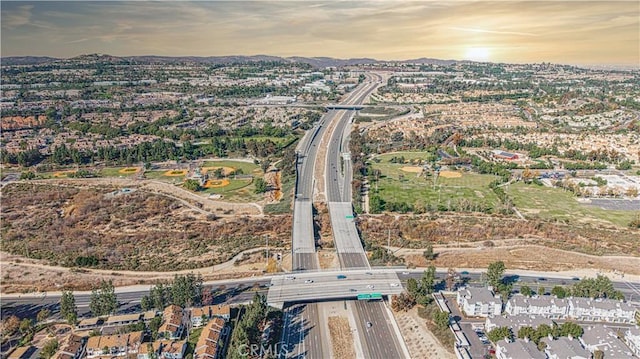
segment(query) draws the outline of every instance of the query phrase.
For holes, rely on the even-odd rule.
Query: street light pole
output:
[[[268,267],[269,261],[269,235],[265,235],[266,243],[266,264]]]

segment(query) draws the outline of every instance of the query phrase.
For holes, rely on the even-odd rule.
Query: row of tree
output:
[[[205,302],[210,305],[212,293],[204,291],[202,277],[190,273],[185,275],[176,275],[171,283],[159,283],[152,287],[149,295],[141,297],[141,306],[143,310],[151,310],[149,309],[161,310],[172,304],[177,305],[181,307],[198,306]]]

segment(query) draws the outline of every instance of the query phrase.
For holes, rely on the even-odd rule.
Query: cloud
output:
[[[524,32],[508,31],[489,30],[470,28],[454,27],[450,27],[449,29],[461,31],[465,32],[480,33],[498,34],[507,35],[530,36],[539,36],[536,34]]]
[[[21,26],[29,24],[32,16],[31,10],[33,9],[34,5],[22,5],[14,9],[4,10],[2,13],[2,27],[8,29],[14,29]]]

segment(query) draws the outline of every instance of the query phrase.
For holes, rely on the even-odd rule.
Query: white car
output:
[[[314,281],[310,279],[306,280],[305,281],[306,284],[313,283]]]
[[[368,287],[366,288],[373,289],[375,288],[374,285],[370,285],[372,284],[366,286]]]
[[[399,283],[391,283],[390,286],[393,287],[399,287]]]
[[[286,275],[288,276],[285,276],[285,280],[294,280],[295,278],[295,276],[290,275]]]

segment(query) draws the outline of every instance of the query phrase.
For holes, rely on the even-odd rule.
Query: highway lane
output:
[[[340,157],[342,152],[348,152],[344,147],[347,124],[352,117],[354,111],[340,110],[337,116],[335,127],[330,137],[325,166],[325,187],[335,246],[337,250],[341,266],[346,269],[369,267],[367,259],[354,222],[350,195],[346,196],[350,191],[352,175],[351,171],[344,171],[342,166]],[[357,329],[362,346],[368,353],[364,355],[368,358],[400,358],[404,357],[402,346],[393,330],[387,323],[392,319],[387,317],[388,313],[383,306],[383,302],[358,302],[354,304]],[[359,93],[347,103],[356,105],[361,104],[372,91],[377,87],[377,83],[367,83]],[[375,321],[375,325],[367,325],[367,321],[371,323]],[[363,322],[362,318],[371,318]],[[370,81],[372,75],[367,75]]]
[[[359,330],[364,338],[369,352],[367,358],[376,359],[384,359],[403,358],[402,351],[398,350],[401,346],[390,322],[385,305],[382,301],[373,302],[355,301],[354,303],[357,310],[357,319],[360,326]],[[389,345],[390,340],[394,342],[393,345]]]

